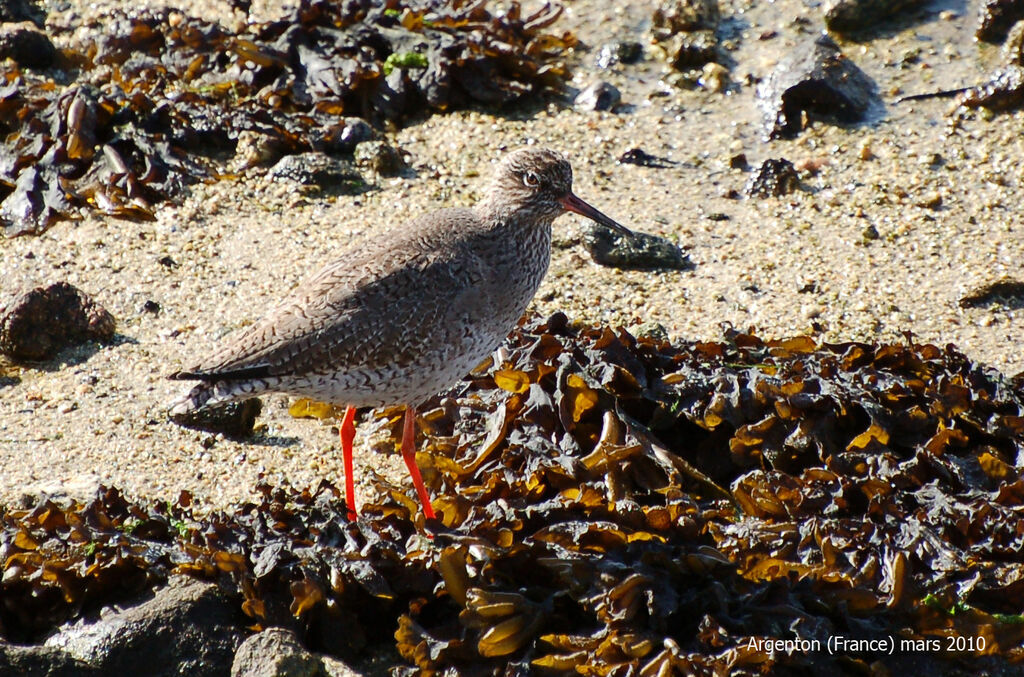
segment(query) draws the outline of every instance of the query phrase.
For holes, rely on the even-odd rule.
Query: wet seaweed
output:
[[[494,359],[422,408],[419,460],[439,517],[427,524],[408,492],[375,476],[373,495],[357,521],[349,521],[338,489],[327,481],[312,489],[260,486],[260,500],[210,515],[195,514],[188,493],[172,504],[133,502],[108,488],[89,503],[3,511],[1,518],[0,634],[23,642],[34,639],[84,609],[162,582],[172,571],[215,580],[235,591],[253,629],[274,625],[297,627],[312,648],[348,657],[370,649],[375,638],[392,636],[407,666],[396,673],[521,674],[578,670],[590,674],[761,674],[772,672],[862,674],[879,668],[945,674],[1022,658],[1024,480],[1019,470],[1024,438],[1024,396],[1017,386],[950,347],[921,344],[820,343],[807,336],[775,341],[731,330],[722,341],[676,344],[651,336],[638,338],[621,329],[576,325],[559,314],[521,324]],[[892,656],[849,647],[826,652],[826,639],[840,636],[900,642]],[[382,410],[374,418],[382,452],[395,452],[400,411]],[[774,651],[768,640],[800,642],[820,650]],[[945,648],[957,637],[972,639],[971,652]],[[937,641],[941,651],[914,651],[915,642]]]
[[[9,63],[0,74],[0,130],[7,140],[0,150],[0,222],[8,236],[40,232],[83,207],[124,218],[151,219],[155,202],[179,195],[188,184],[221,176],[241,134],[258,134],[262,144],[280,154],[308,152],[351,153],[345,139],[346,117],[359,116],[375,124],[474,105],[500,106],[561,85],[568,72],[558,57],[577,42],[572,34],[548,31],[562,10],[549,4],[528,15],[513,1],[502,12],[489,11],[485,2],[371,2],[367,0],[334,3],[304,0],[281,20],[245,26],[240,32],[169,9],[112,15],[102,31],[91,32],[60,54],[61,69],[37,72]],[[68,87],[55,78],[71,80]]]

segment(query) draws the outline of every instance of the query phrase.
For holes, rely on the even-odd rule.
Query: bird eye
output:
[[[528,171],[523,176],[523,181],[525,185],[532,188],[538,186],[540,182],[539,176],[533,171]]]

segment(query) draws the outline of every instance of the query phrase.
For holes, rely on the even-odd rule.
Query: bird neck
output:
[[[476,214],[489,230],[502,233],[538,230],[545,230],[550,232],[552,223],[557,214],[550,214],[511,203],[507,201],[486,200],[473,207]]]
[[[527,213],[521,209],[517,210],[505,208],[480,209],[488,205],[479,205],[476,212],[484,226],[479,233],[480,238],[478,252],[496,268],[514,267],[518,270],[512,278],[527,286],[522,290],[508,290],[510,294],[522,291],[531,297],[546,272],[550,259],[553,217]]]
[[[517,255],[536,256],[549,255],[553,218],[529,214],[525,214],[521,211],[508,211],[492,210],[488,212],[477,212],[485,226],[486,237],[491,238],[505,250],[504,254],[509,254],[508,248],[516,250]]]

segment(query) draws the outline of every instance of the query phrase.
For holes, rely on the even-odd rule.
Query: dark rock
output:
[[[23,675],[27,676],[42,675],[49,677],[89,677],[93,675],[100,677],[103,673],[99,670],[59,649],[46,646],[19,646],[0,640],[0,675]]]
[[[872,111],[883,112],[884,107],[874,82],[839,50],[838,46],[825,34],[798,46],[780,62],[771,76],[757,91],[764,114],[766,131],[768,138],[793,138],[803,129],[802,117],[805,112],[811,118],[827,120],[842,124],[853,124],[865,121]]]
[[[343,119],[340,123],[327,128],[321,138],[314,143],[314,149],[330,153],[352,153],[358,144],[374,139],[375,133],[373,128],[362,118],[349,117]]]
[[[574,101],[574,105],[577,109],[587,111],[605,111],[613,109],[621,100],[621,95],[618,89],[606,81],[596,81],[580,92]]]
[[[682,32],[689,32],[699,30],[715,30],[720,19],[720,12],[717,0],[665,0],[656,7],[652,16],[652,26],[656,36],[662,38]]]
[[[46,640],[44,646],[62,651],[107,675],[145,675],[155,677],[184,675],[197,676],[226,674],[236,650],[244,638],[237,601],[230,598],[216,585],[183,578],[172,578],[169,585],[156,591],[151,599],[127,608],[105,607],[97,618],[84,618],[63,628]]]
[[[678,70],[698,68],[717,59],[718,40],[716,30],[720,17],[717,0],[665,0],[654,11],[652,18],[652,39],[665,53],[668,60]]]
[[[746,194],[750,197],[757,197],[761,198],[776,197],[788,194],[796,190],[799,185],[799,177],[792,163],[784,159],[768,159],[763,162],[756,175],[751,178],[746,188]]]
[[[285,180],[309,186],[315,186],[321,189],[341,193],[357,193],[365,190],[366,183],[359,171],[349,161],[319,152],[308,152],[295,155],[287,155],[275,164],[268,173],[268,178],[276,180]]]
[[[995,44],[1001,43],[1007,36],[1009,32],[1016,22],[1024,19],[1024,0],[989,0],[980,8],[979,25],[976,31],[976,36],[979,40]]]
[[[679,247],[663,237],[637,231],[630,237],[598,224],[593,224],[584,233],[584,242],[593,260],[602,265],[626,269],[653,270],[691,270],[693,266],[688,257]]]
[[[382,141],[366,141],[356,145],[354,154],[357,164],[367,168],[381,176],[397,176],[406,165],[398,149]]]
[[[840,34],[852,33],[866,28],[883,21],[895,14],[918,8],[926,4],[925,0],[829,0],[824,4],[825,16],[825,23],[828,30]]]
[[[673,161],[650,154],[640,148],[632,148],[619,156],[618,162],[626,164],[633,164],[641,166],[657,168],[667,168],[677,163]]]
[[[256,420],[262,409],[262,401],[258,398],[251,398],[240,402],[233,402],[222,405],[204,407],[200,409],[182,414],[174,414],[169,417],[173,422],[183,427],[214,433],[221,433],[232,438],[245,438],[252,434]]]
[[[678,70],[686,70],[701,67],[716,60],[717,56],[718,41],[713,31],[696,31],[689,33],[677,35],[665,42],[662,46],[671,65]]]
[[[1015,308],[1024,307],[1024,281],[1011,278],[1004,278],[995,282],[983,285],[972,290],[960,299],[959,305],[964,308],[979,307],[999,304]]]
[[[14,299],[0,309],[0,352],[17,360],[42,360],[50,358],[66,347],[91,340],[106,342],[114,338],[115,320],[111,314],[87,295],[64,281],[45,287],[38,287]]]
[[[627,64],[631,64],[635,63],[641,59],[643,55],[643,47],[639,42],[629,41],[619,41],[605,44],[599,51],[596,63],[599,68],[606,69],[618,63]]]
[[[29,0],[3,0],[0,4],[0,23],[17,22],[23,22],[28,21],[40,28],[44,28],[45,22],[46,14],[36,3]]]
[[[729,167],[735,169],[745,169],[749,166],[747,158],[743,152],[730,157],[729,162]]]
[[[29,21],[18,23],[0,23],[0,60],[10,58],[23,68],[46,68],[52,65],[56,56],[56,49],[46,34]]]

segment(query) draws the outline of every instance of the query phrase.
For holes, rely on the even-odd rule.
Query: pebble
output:
[[[397,176],[405,166],[405,162],[397,148],[383,141],[363,141],[355,146],[354,156],[357,164],[370,170],[381,176],[388,177]]]
[[[920,200],[916,201],[914,205],[921,207],[931,209],[937,209],[941,207],[943,202],[943,196],[937,191],[931,191],[922,196]]]
[[[584,111],[610,111],[621,101],[621,95],[618,89],[609,83],[600,80],[594,82],[578,94],[574,101],[574,106],[578,109]]]

